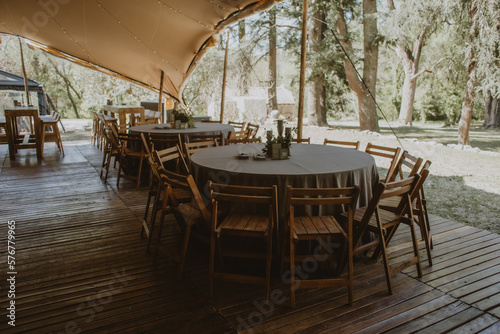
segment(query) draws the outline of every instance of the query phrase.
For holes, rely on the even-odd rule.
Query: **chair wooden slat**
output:
[[[210,295],[213,295],[213,284],[215,279],[220,279],[255,284],[264,284],[266,291],[266,298],[269,299],[271,261],[273,228],[277,219],[277,187],[253,187],[217,184],[210,182],[209,186],[212,202],[212,219],[209,273]],[[265,277],[245,274],[236,274],[221,270],[215,270],[215,251],[216,247],[221,258],[227,257],[255,259],[265,259]],[[256,241],[260,239],[265,241],[266,247],[265,251],[250,250],[243,246],[237,247],[238,243],[231,248],[220,241],[224,238],[237,238],[245,238],[245,242]],[[245,212],[237,207],[243,203],[247,205],[259,205],[263,207],[261,212]],[[226,213],[221,214],[224,207]],[[267,206],[269,210],[263,209]]]
[[[295,289],[300,288],[316,288],[330,286],[347,286],[349,304],[353,304],[353,214],[359,195],[359,187],[316,189],[312,188],[302,189],[288,186],[286,195],[287,227],[288,231],[283,234],[288,236],[287,243],[283,242],[282,255],[282,270],[286,259],[284,246],[288,243],[289,247],[290,278],[291,306],[295,308]],[[295,282],[299,279],[295,276],[296,264],[301,259],[311,258],[315,254],[295,254],[301,243],[309,242],[313,240],[321,240],[325,242],[337,240],[341,246],[338,250],[337,261],[337,275],[342,271],[344,262],[341,258],[348,264],[348,279],[335,277],[312,279],[301,279],[300,284]],[[307,216],[296,215],[296,208],[303,206],[313,207],[321,205],[340,205],[348,210],[347,221],[343,228],[333,216],[321,216],[317,215]],[[332,261],[332,253],[321,260]]]

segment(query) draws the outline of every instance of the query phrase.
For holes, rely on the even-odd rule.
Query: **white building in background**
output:
[[[244,121],[263,124],[268,114],[269,107],[268,102],[268,91],[264,88],[250,88],[248,96],[235,96],[228,92],[225,103],[224,120]],[[287,120],[292,121],[296,119],[296,109],[295,100],[291,91],[280,85],[277,89],[277,95],[279,115]],[[207,109],[208,115],[215,119],[219,119],[220,106],[220,102],[211,101]]]

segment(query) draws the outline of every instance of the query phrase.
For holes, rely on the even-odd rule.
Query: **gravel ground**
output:
[[[386,146],[401,146],[410,153],[423,159],[432,161],[431,173],[425,184],[425,188],[429,212],[447,218],[496,233],[500,235],[500,175],[496,174],[500,165],[500,152],[482,151],[478,148],[462,147],[450,144],[444,145],[437,138],[432,138],[437,141],[426,141],[420,136],[418,140],[414,138],[397,139],[396,136],[349,129],[354,124],[343,123],[328,127],[304,126],[303,131],[303,138],[310,137],[313,144],[322,144],[325,138],[341,140],[358,140],[362,143],[360,149],[364,150],[368,142]],[[70,131],[63,133],[63,140],[90,140],[90,120],[64,120],[65,128]],[[377,159],[377,166],[383,168],[388,166],[385,161]],[[258,134],[264,137],[264,128],[262,127]]]

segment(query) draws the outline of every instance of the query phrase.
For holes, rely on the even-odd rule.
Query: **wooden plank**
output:
[[[454,329],[447,334],[477,333],[484,333],[488,331],[487,328],[494,325],[496,323],[498,323],[498,319],[488,314],[484,314],[465,324]]]
[[[234,333],[249,324],[253,315],[254,326],[241,332],[255,333],[388,332],[392,333],[423,332],[474,332],[497,333],[500,329],[499,280],[500,276],[500,236],[435,216],[430,216],[434,240],[433,267],[424,266],[424,278],[417,280],[413,267],[393,277],[395,293],[388,295],[382,262],[359,259],[355,261],[354,306],[347,306],[346,288],[299,289],[296,295],[297,309],[289,308],[289,286],[278,273],[279,261],[274,261],[271,290],[280,296],[279,301],[265,306],[261,287],[226,282],[216,284],[214,298],[207,298],[207,245],[192,243],[186,262],[183,280],[177,280],[177,257],[183,234],[174,217],[168,216],[163,227],[162,240],[149,254],[145,253],[146,239],[139,237],[148,188],[136,189],[134,182],[124,182],[120,190],[114,185],[115,169],[108,185],[104,185],[99,177],[102,152],[89,144],[81,146],[66,145],[66,158],[46,159],[42,165],[31,165],[24,160],[35,157],[28,153],[12,163],[7,157],[7,149],[0,147],[0,170],[2,217],[17,220],[18,274],[16,278],[18,316],[15,332],[65,332],[68,324],[87,333],[184,332]],[[409,233],[401,228],[390,242],[389,255],[391,263],[400,263],[412,252]],[[109,283],[122,268],[133,278],[123,287]],[[96,303],[100,291],[109,293],[112,298],[108,303]],[[7,322],[0,322],[0,332],[10,332]],[[6,224],[0,224],[0,235],[7,232]],[[0,304],[8,302],[7,295],[0,295]]]

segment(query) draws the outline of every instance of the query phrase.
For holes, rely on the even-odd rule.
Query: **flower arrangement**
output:
[[[290,148],[292,141],[292,132],[297,132],[297,129],[288,127],[285,129],[285,133],[283,137],[283,120],[278,120],[278,137],[273,136],[272,130],[268,130],[266,136],[266,143],[262,151],[267,155],[272,157],[272,159],[286,159],[290,154]]]
[[[183,123],[187,124],[188,127],[193,128],[195,127],[195,123],[190,111],[188,109],[184,104],[179,104],[177,108],[171,112],[173,113],[175,121],[179,121],[179,123]]]

